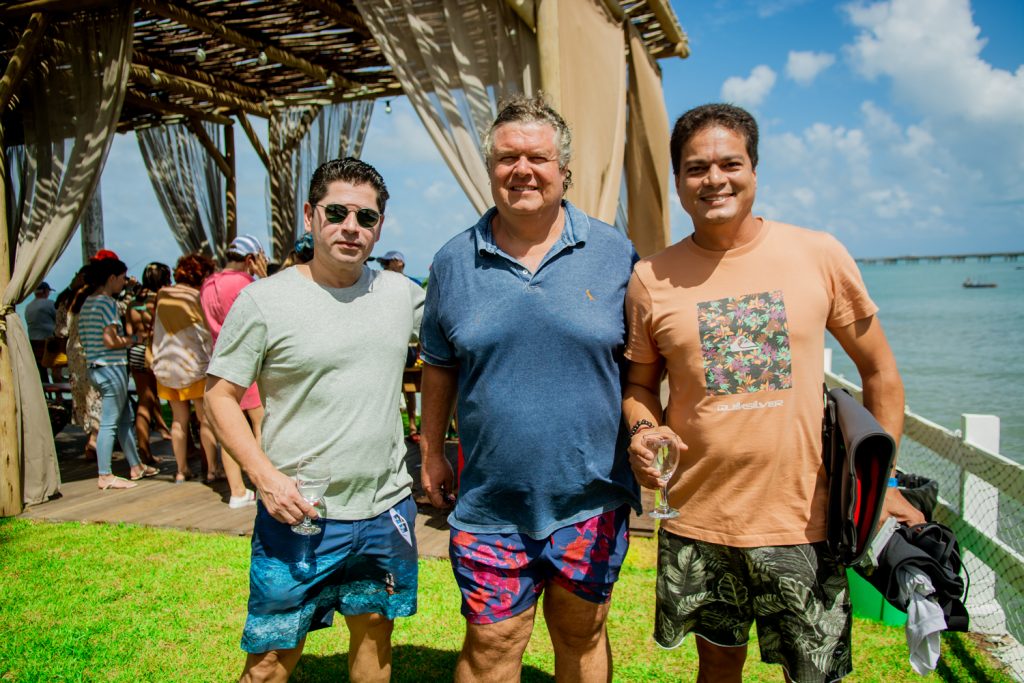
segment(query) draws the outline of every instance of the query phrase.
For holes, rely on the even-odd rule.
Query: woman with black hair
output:
[[[102,489],[124,489],[136,487],[135,480],[158,474],[158,469],[141,463],[137,449],[131,408],[128,402],[128,381],[126,349],[137,341],[137,337],[125,335],[114,297],[125,287],[127,266],[115,257],[91,262],[85,277],[89,294],[82,303],[78,319],[78,330],[84,351],[90,379],[99,390],[102,402],[102,410],[97,440],[98,486]],[[119,440],[130,467],[130,481],[114,475],[110,469],[115,437]]]

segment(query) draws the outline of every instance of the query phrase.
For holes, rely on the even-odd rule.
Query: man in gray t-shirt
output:
[[[404,467],[405,449],[399,403],[407,345],[419,333],[424,291],[402,275],[370,269],[364,265],[380,235],[388,192],[383,180],[373,167],[349,157],[324,164],[314,173],[304,211],[305,229],[313,235],[314,258],[242,289],[224,322],[208,372],[207,413],[219,440],[249,476],[260,496],[253,536],[248,614],[241,645],[248,655],[242,678],[287,678],[299,659],[307,632],[330,625],[335,611],[343,614],[350,633],[349,674],[352,680],[386,679],[391,667],[390,637],[395,617],[412,615],[416,609],[417,555],[413,533],[416,509],[410,495],[412,481]],[[330,472],[330,483],[316,507],[302,498],[294,478],[303,479],[298,464],[310,457]],[[261,443],[257,443],[240,407],[241,397],[255,380],[265,407]],[[307,516],[315,521],[313,535],[302,535],[292,529]]]

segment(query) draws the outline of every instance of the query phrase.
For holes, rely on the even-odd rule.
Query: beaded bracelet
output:
[[[645,419],[641,419],[636,422],[632,427],[629,432],[629,437],[631,438],[644,428],[652,429],[655,428],[655,425],[649,421]]]

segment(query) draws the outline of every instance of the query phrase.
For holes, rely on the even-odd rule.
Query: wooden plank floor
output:
[[[254,515],[252,507],[233,510],[227,507],[229,492],[225,481],[208,484],[198,480],[174,484],[175,469],[169,443],[156,436],[151,445],[154,454],[164,459],[160,475],[140,481],[134,489],[102,491],[96,487],[96,463],[82,458],[86,438],[78,427],[68,426],[56,438],[62,482],[59,498],[27,508],[21,516],[30,519],[56,521],[76,521],[102,523],[128,523],[193,531],[247,536],[252,534]],[[437,510],[425,501],[419,504],[415,528],[419,552],[422,557],[448,557],[449,529],[446,519],[448,513]],[[416,485],[414,492],[418,502],[424,499],[419,488],[419,448],[410,443],[406,463]],[[633,515],[630,531],[635,535],[650,535],[653,527],[650,518]],[[121,453],[115,453],[113,468],[115,475],[128,476],[128,466]],[[644,511],[653,507],[653,497],[649,491],[644,491]],[[450,443],[447,455],[454,464],[456,455],[456,446]],[[191,464],[194,472],[200,472],[200,464],[198,458]]]

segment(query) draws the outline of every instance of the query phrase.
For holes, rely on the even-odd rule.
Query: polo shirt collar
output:
[[[559,242],[564,246],[574,246],[580,243],[585,243],[589,236],[590,228],[589,217],[564,198],[561,203],[565,211],[565,224]],[[497,212],[496,207],[491,207],[480,219],[473,228],[477,249],[480,253],[488,253],[494,255],[502,254],[494,240],[491,228],[491,220]]]

